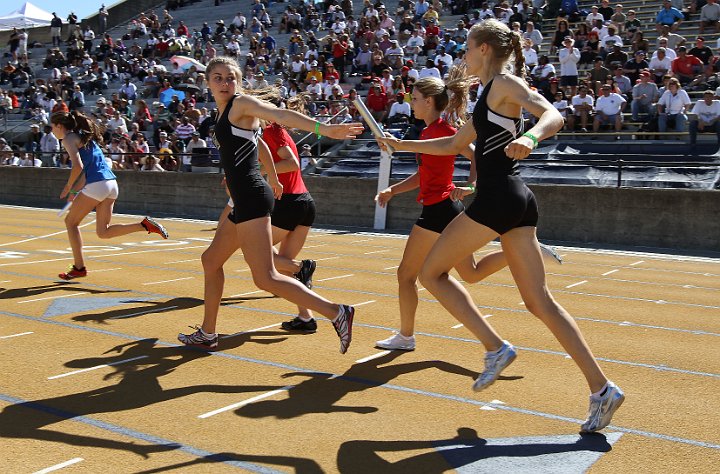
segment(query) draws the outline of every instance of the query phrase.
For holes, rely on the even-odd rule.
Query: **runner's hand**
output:
[[[450,193],[450,198],[454,201],[458,201],[458,200],[462,201],[465,197],[474,193],[473,189],[469,187],[457,187]]]
[[[346,124],[325,124],[321,126],[321,133],[328,137],[340,140],[351,139],[363,133],[365,127],[360,123],[350,123]]]
[[[379,206],[384,208],[387,204],[393,197],[393,190],[389,187],[380,192],[375,196],[375,200]]]
[[[534,144],[532,140],[527,137],[522,136],[507,145],[504,150],[508,157],[514,160],[521,160],[527,158],[530,153],[534,149]]]

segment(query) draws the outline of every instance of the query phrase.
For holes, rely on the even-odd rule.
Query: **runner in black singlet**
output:
[[[215,350],[219,340],[216,330],[217,317],[224,285],[223,265],[233,254],[239,245],[257,287],[297,304],[315,311],[330,319],[340,339],[340,352],[345,354],[351,342],[354,307],[333,303],[315,294],[296,279],[280,274],[274,266],[270,216],[274,197],[281,198],[282,186],[278,180],[272,160],[263,163],[272,189],[262,181],[258,167],[257,134],[261,120],[313,132],[337,139],[353,138],[364,130],[362,124],[322,124],[294,111],[278,108],[269,103],[245,94],[239,94],[242,76],[235,59],[220,57],[210,61],[205,69],[209,87],[217,103],[220,119],[215,128],[215,140],[220,152],[229,191],[235,206],[230,218],[233,225],[220,225],[210,246],[203,254],[202,261],[205,274],[205,301],[203,322],[191,335],[181,334],[177,338],[184,344]]]
[[[617,385],[607,379],[590,350],[574,320],[561,305],[554,300],[547,287],[540,247],[536,236],[537,208],[534,196],[517,175],[517,160],[526,158],[539,141],[550,137],[562,128],[563,120],[558,111],[537,92],[532,91],[524,80],[525,68],[519,35],[497,20],[486,20],[473,26],[468,35],[465,59],[468,74],[477,76],[486,87],[474,111],[473,122],[465,125],[454,136],[420,141],[401,141],[390,137],[380,140],[381,146],[389,145],[396,150],[438,155],[457,154],[477,138],[475,159],[478,177],[476,198],[467,211],[453,220],[445,229],[431,250],[421,270],[420,280],[445,308],[478,338],[486,348],[485,368],[473,385],[475,391],[483,390],[495,382],[501,373],[516,357],[517,350],[499,335],[482,317],[467,291],[448,272],[463,259],[499,236],[504,255],[527,309],[544,322],[583,372],[591,391],[588,415],[581,432],[594,432],[606,427],[624,399],[624,394]],[[528,132],[522,134],[521,115],[523,108],[538,118],[537,124]],[[506,74],[511,56],[515,58],[513,66],[517,76]]]

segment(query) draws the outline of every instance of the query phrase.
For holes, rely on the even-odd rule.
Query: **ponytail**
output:
[[[50,122],[53,124],[62,125],[68,131],[76,133],[79,137],[80,141],[80,147],[85,147],[90,140],[94,141],[99,145],[103,145],[103,140],[104,128],[93,120],[81,113],[76,111],[68,112],[57,112],[51,115]]]
[[[511,39],[514,55],[514,72],[516,76],[522,78],[520,79],[525,79],[526,72],[524,56],[522,52],[522,39],[519,32],[511,31]]]

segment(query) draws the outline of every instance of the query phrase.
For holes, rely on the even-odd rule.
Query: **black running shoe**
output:
[[[316,262],[313,260],[306,259],[308,260],[302,260],[301,267],[298,273],[297,272],[294,276],[309,289],[312,289],[312,277],[316,268]]]
[[[299,331],[308,333],[312,333],[316,332],[317,328],[317,323],[314,318],[308,321],[303,321],[299,316],[289,321],[282,322],[281,327],[286,330],[291,331]]]

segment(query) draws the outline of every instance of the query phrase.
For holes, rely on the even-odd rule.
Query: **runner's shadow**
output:
[[[87,322],[91,321],[101,324],[108,324],[108,320],[134,318],[179,310],[195,308],[204,304],[202,299],[187,297],[179,297],[164,301],[146,301],[130,299],[119,304],[128,303],[138,303],[146,306],[125,307],[98,313],[77,315],[71,318],[73,321],[82,322]]]
[[[247,301],[263,300],[270,299],[274,299],[278,297],[274,295],[269,295],[267,296],[254,296],[226,298],[222,298],[221,303],[222,306],[226,306],[234,304],[241,303]]]
[[[241,467],[245,467],[251,471],[260,472],[265,472],[256,465],[249,466],[245,463],[257,463],[268,464],[293,468],[295,473],[310,474],[320,474],[324,472],[320,467],[317,462],[311,459],[276,455],[255,455],[231,453],[226,452],[207,455],[194,460],[176,464],[138,472],[137,474],[150,474],[180,469],[186,467],[196,467],[213,463],[225,463]]]
[[[88,294],[126,293],[130,290],[106,290],[90,289],[76,286],[81,282],[56,282],[51,284],[41,285],[32,287],[5,289],[7,288],[0,288],[0,299],[7,299],[31,297],[54,291],[59,291],[84,292]]]
[[[458,428],[456,437],[442,440],[415,440],[403,441],[381,440],[354,440],[343,443],[338,451],[337,460],[338,471],[344,474],[387,473],[440,473],[470,465],[482,459],[524,457],[536,457],[546,455],[582,451],[607,452],[613,449],[603,434],[597,434],[580,436],[572,442],[524,443],[520,441],[514,444],[490,445],[487,440],[478,437],[477,432],[471,428]],[[396,453],[423,449],[430,451],[394,462],[386,461],[379,453]]]
[[[62,431],[62,426],[52,430],[51,425],[67,420],[89,417],[91,422],[93,414],[129,411],[200,393],[261,393],[280,388],[282,386],[262,385],[232,385],[202,384],[164,389],[159,382],[161,378],[173,372],[183,364],[210,356],[207,352],[186,350],[182,347],[157,346],[157,339],[146,339],[112,347],[101,356],[70,361],[64,365],[73,368],[88,368],[103,364],[109,365],[114,371],[102,377],[105,381],[119,379],[118,383],[91,390],[13,404],[5,407],[0,413],[0,437],[54,442],[77,446],[97,447],[128,451],[146,457],[153,452],[177,449],[177,444],[142,444]],[[201,413],[186,415],[193,417]]]
[[[266,400],[246,405],[235,411],[238,415],[251,418],[274,417],[282,419],[293,418],[312,413],[349,413],[366,414],[375,412],[379,409],[374,406],[350,406],[336,405],[340,400],[347,395],[383,385],[401,375],[428,369],[435,369],[472,378],[478,373],[447,362],[439,361],[426,361],[382,366],[401,356],[400,351],[394,351],[382,357],[353,365],[342,375],[335,377],[329,373],[305,372],[294,372],[283,374],[283,378],[304,377],[309,378],[288,389],[288,398],[280,400]]]

